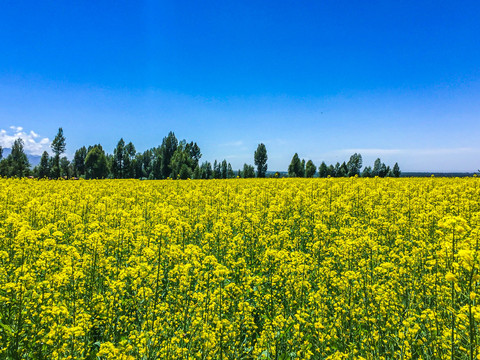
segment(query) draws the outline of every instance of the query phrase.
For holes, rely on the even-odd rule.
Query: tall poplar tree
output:
[[[288,168],[288,176],[291,177],[302,177],[302,164],[300,159],[297,153],[295,153]]]
[[[257,149],[254,154],[254,162],[257,167],[257,177],[260,178],[264,178],[268,167],[267,162],[268,159],[267,152],[265,145],[262,143],[258,145]]]
[[[60,155],[64,153],[66,148],[66,140],[63,134],[63,129],[60,127],[58,130],[57,134],[52,142],[51,147],[52,150],[54,154],[54,165],[52,169],[52,177],[57,178],[59,178],[61,174],[60,165]]]
[[[308,160],[307,164],[306,162],[305,172],[305,176],[308,178],[312,178],[315,174],[317,170],[317,169],[312,160]]]

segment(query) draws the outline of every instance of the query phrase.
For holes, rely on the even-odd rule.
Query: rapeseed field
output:
[[[479,294],[480,178],[440,179],[345,178],[341,179],[252,179],[172,181],[109,180],[97,181],[53,181],[26,179],[0,179],[0,359],[479,359],[480,317]]]

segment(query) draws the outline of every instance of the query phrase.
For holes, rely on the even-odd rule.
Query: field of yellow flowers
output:
[[[374,179],[346,178],[342,179],[252,179],[172,181],[103,180],[99,181],[56,181],[25,179],[0,179],[0,359],[415,359],[479,359],[480,321],[479,290],[480,178],[446,179]]]

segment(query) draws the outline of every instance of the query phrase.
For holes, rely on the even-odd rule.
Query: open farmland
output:
[[[270,179],[191,181],[147,181],[125,180],[84,181],[44,181],[21,179],[0,179],[0,358],[5,359],[180,359],[410,359],[473,359],[478,357],[480,310],[478,302],[478,244],[480,237],[480,178],[368,179],[346,178],[342,179]]]

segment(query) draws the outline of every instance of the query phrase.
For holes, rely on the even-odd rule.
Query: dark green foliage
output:
[[[204,179],[212,179],[213,177],[213,173],[212,166],[210,162],[206,161],[207,162],[203,162],[201,166],[201,178]]]
[[[111,167],[111,173],[113,178],[134,178],[136,174],[136,151],[134,146],[130,141],[126,146],[122,137],[117,144],[113,155],[110,159]],[[143,171],[139,173],[142,175]]]
[[[53,168],[52,166],[51,171],[51,175],[53,178],[57,178],[61,176],[60,159],[60,155],[64,153],[66,148],[66,140],[63,134],[63,129],[60,127],[58,130],[57,134],[52,142],[51,148],[54,154]]]
[[[41,157],[40,163],[37,167],[37,176],[40,178],[49,178],[51,169],[50,168],[49,156],[47,152],[45,151],[44,151]]]
[[[70,161],[65,156],[60,159],[60,176],[66,178],[70,178],[72,175],[73,171]]]
[[[183,163],[177,176],[177,178],[184,180],[192,177],[192,171],[191,169],[187,164]]]
[[[355,176],[356,175],[360,175],[360,172],[362,167],[362,163],[363,163],[361,154],[356,153],[352,155],[351,156],[347,164],[347,172],[349,177]]]
[[[143,154],[141,153],[137,153],[133,162],[134,166],[133,164],[134,177],[139,179],[142,178],[147,178],[148,176],[144,170],[143,167]]]
[[[178,145],[178,141],[173,132],[170,132],[167,137],[163,138],[162,144],[160,148],[160,178],[165,179],[169,177],[172,173],[172,169],[170,165],[172,157],[177,149]],[[178,173],[179,169],[175,169],[178,171],[173,171]]]
[[[221,177],[221,171],[220,164],[215,159],[213,166],[213,178],[218,179],[222,178]]]
[[[226,179],[227,178],[227,174],[228,166],[227,161],[224,159],[221,164],[221,177],[222,179]]]
[[[397,162],[392,170],[390,166],[386,166],[380,159],[381,158],[377,158],[374,163],[374,164],[373,168],[371,172],[371,176],[376,177],[374,176],[383,177],[395,177],[397,173],[398,175],[399,177],[400,175],[400,170]]]
[[[124,178],[125,166],[124,167],[125,149],[125,143],[122,137],[117,144],[116,148],[114,150],[113,156],[111,164],[111,172],[114,178]]]
[[[302,163],[297,153],[295,153],[288,168],[288,176],[291,177],[302,177],[302,173],[303,171],[302,167]]]
[[[202,179],[202,172],[201,167],[197,165],[194,170],[192,175],[193,179]]]
[[[335,174],[335,169],[333,165],[331,165],[333,164],[329,165],[327,173],[327,176],[329,176],[333,177]]]
[[[207,163],[202,164],[202,174],[203,172],[202,178],[225,179],[235,177],[231,164],[224,159],[222,162],[215,160],[213,166],[213,171],[211,168],[211,164],[207,162]],[[210,173],[212,173],[210,177]],[[207,168],[204,167],[207,166]]]
[[[370,166],[366,166],[363,171],[361,175],[363,177],[367,177],[365,178],[372,177],[372,168]]]
[[[136,163],[135,158],[136,154],[136,150],[134,146],[130,141],[125,147],[124,154],[124,178],[134,178],[135,176],[135,169]]]
[[[254,162],[257,167],[257,177],[262,178],[264,178],[268,167],[267,162],[268,159],[267,152],[265,145],[262,143],[258,145],[257,149],[254,154]]]
[[[401,173],[398,163],[396,162],[393,168],[393,176],[396,177],[400,177]]]
[[[373,169],[372,172],[372,176],[380,176],[380,173],[382,169],[382,163],[380,159],[381,158],[377,158],[374,163]]]
[[[347,166],[345,162],[343,162],[340,166],[339,168],[337,177],[347,177],[348,175],[348,170]]]
[[[198,161],[192,157],[189,144],[188,145],[184,139],[178,145],[171,159],[169,166],[171,169],[170,177],[174,179],[179,178],[184,179],[191,178],[195,167],[197,166]]]
[[[52,142],[51,147],[52,150],[56,156],[59,156],[65,152],[66,148],[66,140],[63,134],[63,129],[60,127],[58,130],[57,134]]]
[[[59,128],[57,135],[51,145],[54,156],[50,157],[44,151],[39,165],[34,169],[34,175],[40,177],[74,177],[98,178],[185,179],[189,178],[200,179],[226,179],[235,178],[236,174],[226,159],[220,162],[215,160],[213,165],[209,162],[204,162],[200,165],[199,161],[202,156],[200,148],[196,142],[178,141],[173,132],[164,137],[160,146],[147,150],[142,153],[137,153],[134,145],[130,141],[127,145],[121,137],[112,155],[106,154],[100,144],[88,147],[84,146],[76,151],[71,164],[66,157],[59,157],[65,151],[66,145],[63,129]],[[328,176],[341,177],[360,175],[364,177],[378,176],[383,177],[388,176],[399,177],[401,173],[397,162],[392,170],[377,158],[373,167],[367,167],[361,172],[363,160],[360,154],[354,153],[347,163],[328,165],[323,161],[318,168],[318,176],[323,178]],[[27,158],[19,155],[19,143],[23,153],[23,143],[19,138],[16,142],[16,152],[12,151],[8,158],[2,160],[2,150],[0,146],[0,176],[24,176],[30,172]],[[265,145],[262,143],[257,146],[254,156],[255,167],[244,163],[243,170],[238,170],[237,177],[250,178],[255,176],[262,178],[266,176],[268,155]],[[317,168],[311,159],[306,162],[295,153],[289,166],[288,171],[288,177],[314,177],[317,172]],[[277,177],[282,176],[279,172]]]
[[[83,146],[75,152],[74,158],[72,164],[73,170],[73,174],[76,178],[77,177],[85,176],[85,161],[87,154],[87,150],[85,146]]]
[[[340,174],[340,164],[338,161],[335,165],[334,170],[332,176],[333,177],[338,177],[342,176]]]
[[[27,156],[24,151],[24,144],[23,139],[19,138],[14,141],[12,146],[11,153],[4,159],[0,161],[0,176],[13,177],[24,177],[30,175],[30,165]]]
[[[230,163],[228,163],[227,170],[227,178],[229,178],[230,179],[235,177],[235,175],[232,167]]]
[[[328,168],[325,162],[322,162],[320,166],[319,167],[318,171],[319,173],[319,177],[324,178],[325,178],[329,175],[328,172]]]
[[[190,157],[193,161],[193,166],[196,167],[199,165],[199,161],[202,155],[199,147],[196,142],[189,142],[191,143],[187,144],[187,150],[189,153]]]
[[[387,176],[387,175],[389,171],[389,166],[387,169],[387,166],[383,163],[382,162],[378,176],[380,177],[384,177]]]
[[[305,177],[310,178],[312,178],[315,174],[317,170],[317,169],[312,160],[308,160],[305,167]]]
[[[301,164],[299,177],[305,177],[305,159],[302,159]]]
[[[249,165],[245,163],[243,167],[242,176],[244,178],[254,178],[255,176],[255,171],[254,166],[250,165]]]
[[[87,179],[100,179],[108,177],[109,171],[107,162],[107,158],[102,148],[99,144],[89,148],[85,161],[85,174]]]
[[[154,178],[153,173],[153,164],[155,160],[154,150],[150,149],[141,154],[139,153],[137,154],[137,158],[136,175],[137,178],[145,177],[149,179]]]
[[[153,156],[151,162],[151,172],[153,179],[162,179],[162,150],[160,146],[152,149],[152,154]]]
[[[391,166],[386,166],[385,173],[385,177],[393,177],[393,172],[391,168],[389,167]]]

